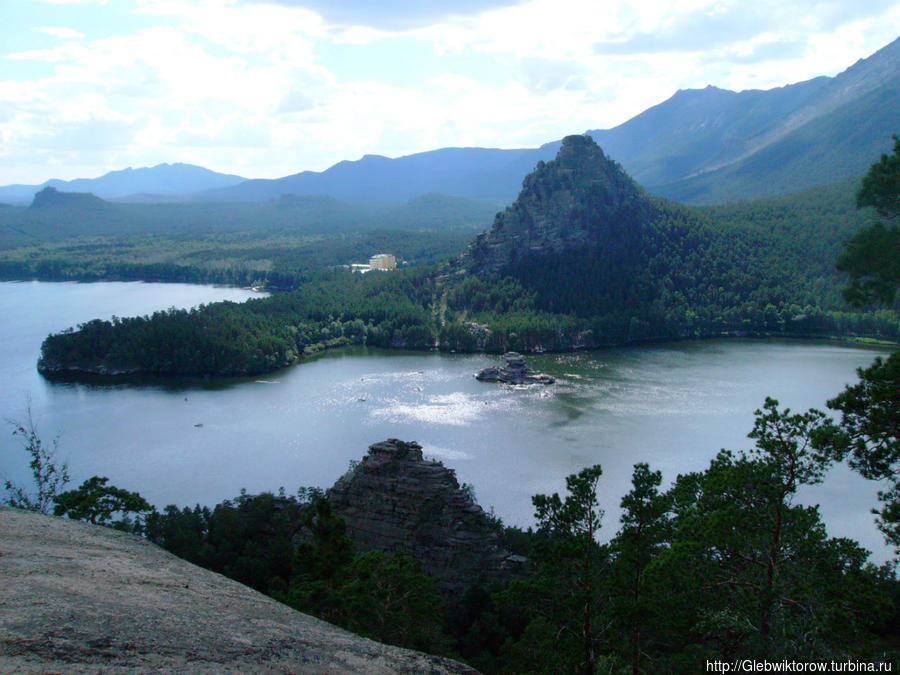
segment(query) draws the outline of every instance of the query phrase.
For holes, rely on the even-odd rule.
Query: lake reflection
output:
[[[28,347],[23,352],[4,356],[3,415],[11,418],[21,410],[24,392],[30,392],[45,437],[61,430],[60,452],[69,459],[74,481],[99,473],[118,486],[139,491],[156,504],[213,504],[240,492],[331,485],[372,443],[391,437],[420,442],[428,454],[455,469],[460,481],[473,484],[479,502],[510,523],[526,525],[532,521],[531,495],[564,490],[564,477],[587,465],[601,462],[605,533],[610,536],[617,530],[618,502],[629,488],[633,464],[642,460],[663,471],[666,486],[680,472],[703,469],[719,448],[748,448],[754,412],[769,394],[795,410],[822,406],[881,351],[813,341],[727,340],[532,357],[530,365],[557,378],[555,386],[513,387],[476,381],[472,374],[495,361],[495,356],[388,352],[358,348],[325,354],[304,364],[253,380],[104,386],[47,383],[33,371],[38,347],[48,328],[29,333],[14,322],[6,322],[2,331]],[[805,502],[821,504],[831,535],[853,536],[884,558],[885,552],[869,513],[878,487],[839,467],[824,484],[804,493]],[[107,285],[39,284],[42,293],[66,306],[71,288],[93,287],[102,296]],[[30,285],[1,284],[4,304]],[[21,478],[28,467],[3,460],[3,470]],[[117,314],[139,313],[126,295]],[[164,288],[155,290],[160,308],[171,305]],[[78,322],[93,318],[88,301]],[[4,436],[0,448],[9,458],[10,439]],[[8,318],[17,308],[2,306]]]

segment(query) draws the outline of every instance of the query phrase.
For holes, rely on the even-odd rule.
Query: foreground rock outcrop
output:
[[[345,519],[348,533],[358,551],[381,550],[404,553],[419,560],[424,572],[438,579],[438,589],[451,604],[476,583],[487,584],[506,579],[520,568],[525,560],[504,550],[497,532],[483,510],[459,484],[453,471],[436,461],[424,459],[420,444],[391,439],[371,445],[367,456],[327,492],[334,513]]]
[[[231,580],[188,563],[135,536],[97,526],[0,507],[0,673],[291,673],[318,674],[365,673],[475,673],[471,668],[455,662],[367,640],[296,611]]]

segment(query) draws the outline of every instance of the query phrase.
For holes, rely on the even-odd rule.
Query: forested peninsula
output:
[[[661,340],[690,339],[728,335],[822,337],[861,336],[892,340],[900,338],[898,315],[892,308],[864,311],[847,306],[840,292],[847,280],[833,266],[843,244],[872,217],[864,211],[855,213],[852,182],[762,202],[746,202],[702,209],[685,207],[648,195],[586,135],[566,137],[555,160],[541,163],[525,178],[520,196],[494,219],[491,229],[475,237],[462,254],[447,263],[417,266],[395,272],[361,275],[337,268],[310,270],[293,290],[240,304],[215,303],[192,310],[171,310],[144,317],[92,321],[44,340],[38,367],[46,375],[101,375],[146,374],[207,376],[253,375],[271,371],[326,348],[347,345],[454,351],[565,351]]]

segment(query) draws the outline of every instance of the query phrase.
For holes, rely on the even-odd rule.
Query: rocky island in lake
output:
[[[483,369],[474,376],[480,381],[501,382],[512,384],[553,384],[556,380],[548,375],[535,371],[529,367],[524,357],[516,352],[508,352],[501,357],[506,360],[506,365],[501,367],[493,366]]]

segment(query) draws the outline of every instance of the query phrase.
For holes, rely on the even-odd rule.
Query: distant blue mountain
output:
[[[445,148],[392,159],[377,155],[367,155],[356,161],[342,161],[322,172],[307,171],[282,178],[250,180],[235,186],[205,192],[197,197],[213,200],[256,200],[272,198],[284,193],[297,194],[325,194],[341,199],[389,201],[404,201],[427,193],[438,193],[478,199],[506,199],[518,192],[523,178],[541,157],[555,157],[555,150],[533,149],[511,150],[476,148]]]
[[[13,185],[0,187],[0,200],[8,202],[30,202],[36,193],[47,187],[52,187],[62,192],[90,193],[107,200],[126,199],[134,195],[140,195],[140,201],[165,201],[176,195],[182,199],[193,193],[239,184],[247,179],[239,176],[217,173],[202,167],[188,164],[176,163],[136,169],[129,168],[111,172],[97,178],[66,181],[55,179],[49,180],[40,185]]]
[[[652,192],[686,203],[709,203],[774,196],[861,175],[878,155],[891,149],[891,135],[900,131],[900,38],[835,77],[821,77],[775,89],[735,92],[712,87],[682,91],[615,128],[586,132],[637,181]],[[277,179],[245,180],[182,164],[115,172],[94,180],[50,181],[41,186],[8,186],[0,189],[0,201],[27,202],[41,187],[52,186],[69,191],[90,192],[102,198],[135,201],[170,201],[186,197],[207,201],[268,200],[285,194],[330,196],[341,200],[404,201],[430,193],[509,203],[518,195],[524,177],[541,161],[553,160],[561,144],[558,140],[532,149],[446,148],[394,158],[368,154],[357,161],[342,161],[322,172],[306,171]]]
[[[842,180],[863,173],[873,159],[891,147],[891,134],[900,130],[900,38],[834,78],[822,77],[770,90],[729,91],[710,86],[703,89],[684,90],[613,129],[586,132],[635,179],[652,192],[688,203],[708,203],[773,196]],[[283,193],[331,195],[342,199],[403,200],[428,192],[510,202],[518,193],[524,176],[535,168],[537,161],[554,159],[561,142],[553,142],[534,149],[447,148],[391,159],[370,154],[357,161],[343,161],[322,172],[304,172],[274,180],[255,180],[198,195],[205,199],[239,200],[272,198]]]
[[[768,197],[835,182],[865,173],[872,161],[892,147],[891,135],[900,132],[900,38],[835,77],[822,78],[767,91],[730,92],[712,89],[679,93],[668,102],[674,104],[663,114],[653,108],[626,123],[631,147],[617,148],[623,140],[592,131],[592,135],[640,181],[654,192],[673,199],[693,203],[717,203],[732,200]],[[679,113],[685,117],[663,138],[653,134],[653,124],[675,117]],[[699,108],[691,121],[683,113],[693,105]],[[660,141],[662,149],[652,158],[649,147]],[[642,151],[635,147],[642,135],[645,139]],[[683,100],[677,114],[674,101]],[[697,99],[709,99],[700,105]]]
[[[630,174],[643,184],[655,186],[668,183],[718,165],[727,164],[744,155],[767,129],[777,125],[827,84],[829,78],[821,77],[809,81],[767,91],[755,90],[736,92],[709,86],[703,89],[681,90],[666,101],[649,109],[614,129],[587,131],[609,156],[619,160]]]

